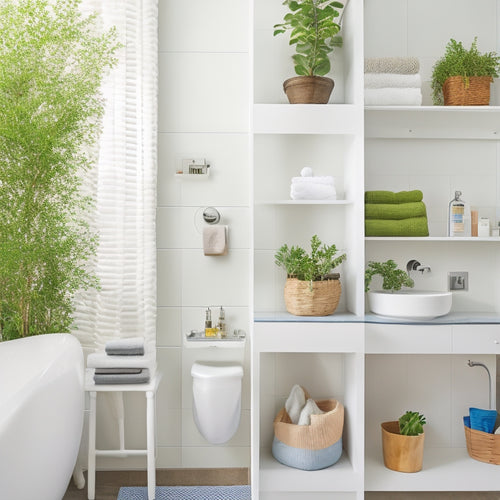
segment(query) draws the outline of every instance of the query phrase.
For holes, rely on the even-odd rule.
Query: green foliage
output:
[[[283,268],[287,273],[288,277],[294,277],[300,280],[307,281],[320,281],[327,278],[329,273],[346,259],[346,253],[336,257],[337,250],[335,245],[328,246],[323,244],[316,234],[311,238],[311,252],[309,255],[303,248],[294,246],[289,248],[285,243],[275,254],[275,264],[279,267]]]
[[[451,38],[446,47],[444,56],[437,61],[433,68],[431,83],[433,101],[435,105],[443,105],[444,103],[442,88],[446,79],[453,76],[462,76],[466,85],[468,85],[468,78],[472,76],[488,76],[495,78],[499,76],[500,62],[499,56],[494,52],[489,52],[482,54],[477,50],[477,37],[475,37],[470,49],[466,50],[461,41],[460,43]]]
[[[382,288],[385,290],[391,290],[395,291],[400,290],[402,286],[409,287],[414,287],[414,282],[405,271],[397,268],[397,264],[392,260],[389,260],[383,263],[370,261],[366,270],[365,271],[365,292],[369,291],[369,287],[373,277],[376,275],[382,276],[383,280]]]
[[[281,34],[290,31],[289,45],[296,45],[296,54],[292,56],[294,62],[296,75],[307,76],[324,76],[329,72],[331,67],[329,57],[335,47],[342,47],[342,37],[338,34],[342,28],[335,20],[341,15],[337,9],[341,9],[345,6],[340,2],[329,0],[285,0],[282,4],[288,6],[291,11],[284,16],[284,23],[275,25],[274,35]]]
[[[97,30],[98,20],[95,15],[85,17],[79,12],[80,0],[1,0],[0,6],[0,338],[7,339],[37,334],[69,331],[72,321],[74,292],[98,285],[96,278],[86,270],[85,262],[95,254],[97,239],[85,219],[95,200],[82,194],[82,187],[86,173],[94,166],[95,159],[92,153],[99,135],[104,106],[99,90],[105,72],[116,63],[115,53],[119,46],[114,29],[103,33]]]
[[[400,434],[410,436],[416,436],[423,433],[423,426],[426,422],[424,415],[411,411],[406,411],[406,413],[399,418],[399,426]]]

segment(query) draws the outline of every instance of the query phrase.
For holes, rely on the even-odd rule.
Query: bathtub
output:
[[[82,349],[77,339],[69,334],[47,334],[0,343],[0,498],[7,500],[60,500],[64,496],[76,461],[82,432],[84,403],[83,378],[84,371]]]

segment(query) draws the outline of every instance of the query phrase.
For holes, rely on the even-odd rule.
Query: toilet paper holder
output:
[[[203,211],[202,215],[205,222],[209,224],[215,224],[219,223],[221,218],[220,214],[216,208],[212,207],[206,207]]]

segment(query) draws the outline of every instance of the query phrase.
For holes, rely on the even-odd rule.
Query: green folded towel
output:
[[[399,192],[385,191],[365,191],[365,203],[395,204],[407,203],[416,202],[421,202],[423,199],[423,195],[422,191],[418,190],[411,191],[403,191]]]
[[[392,237],[415,236],[421,237],[429,235],[427,217],[416,217],[400,220],[387,220],[373,219],[365,220],[365,236],[379,236]]]
[[[365,219],[380,219],[399,220],[416,217],[426,217],[426,207],[424,202],[410,202],[412,203],[388,204],[365,204]]]

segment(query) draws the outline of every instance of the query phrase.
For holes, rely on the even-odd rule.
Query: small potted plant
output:
[[[477,47],[477,36],[468,51],[463,44],[452,39],[447,44],[444,56],[437,61],[434,66],[431,80],[432,96],[435,105],[489,105],[490,95],[490,85],[494,78],[499,77],[500,57],[494,52],[480,53]]]
[[[339,279],[340,274],[331,272],[346,259],[346,253],[336,257],[337,249],[335,245],[323,245],[318,236],[314,235],[311,240],[311,251],[309,255],[303,248],[296,246],[289,247],[285,244],[275,253],[275,262],[277,266],[283,268],[287,273],[287,279],[284,291],[285,304],[288,311],[292,314],[300,316],[324,316],[332,314],[337,307],[341,294],[341,284]]]
[[[342,47],[342,38],[339,34],[341,27],[341,15],[338,9],[343,9],[344,5],[338,1],[326,0],[285,0],[282,4],[288,6],[291,11],[284,16],[284,23],[274,25],[274,36],[290,31],[290,39],[289,44],[296,46],[296,53],[292,56],[297,77],[288,78],[282,85],[290,103],[303,103],[322,104],[327,103],[334,86],[334,80],[325,76],[331,70],[330,55],[336,47]]]
[[[403,286],[412,288],[414,285],[414,281],[409,277],[408,273],[398,268],[398,267],[394,260],[389,260],[385,262],[378,262],[370,261],[365,272],[365,292],[369,292],[371,281],[375,275],[379,275],[383,278],[382,289],[393,292],[400,290]]]
[[[392,421],[381,423],[384,465],[388,468],[400,472],[417,472],[422,469],[424,445],[424,433],[423,426],[426,422],[424,415],[413,411],[406,411],[406,413],[400,417],[398,421]]]

